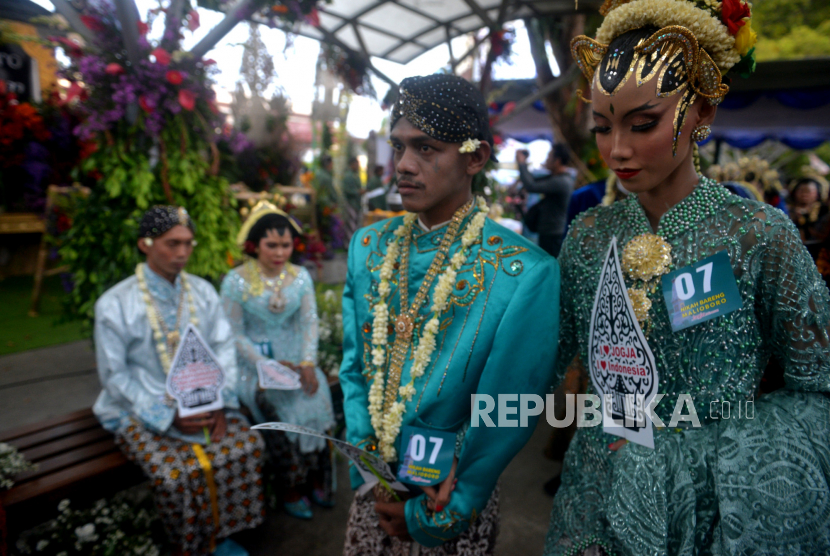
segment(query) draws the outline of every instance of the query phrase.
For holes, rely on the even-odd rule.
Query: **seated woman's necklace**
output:
[[[286,263],[280,273],[276,278],[270,278],[261,274],[261,268],[258,270],[265,285],[273,291],[269,299],[268,306],[269,311],[276,314],[282,313],[286,307],[286,302],[282,290],[283,283],[288,274],[288,265],[291,263]]]

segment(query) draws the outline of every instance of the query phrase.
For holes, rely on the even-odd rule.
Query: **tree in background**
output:
[[[756,46],[756,56],[758,61],[830,56],[830,0],[756,0],[753,4],[753,27],[758,34],[758,42]]]
[[[588,129],[590,113],[589,107],[579,100],[577,90],[585,91],[590,88],[581,73],[572,68],[575,64],[570,55],[570,41],[575,37],[582,34],[594,35],[601,20],[599,14],[576,14],[565,16],[552,16],[525,19],[525,23],[536,68],[538,85],[541,89],[558,78],[554,75],[548,58],[546,45],[549,44],[560,70],[560,76],[573,75],[573,79],[562,87],[544,96],[542,100],[551,123],[556,141],[563,142],[572,150],[574,161],[585,179],[592,179],[596,177],[591,169],[583,162],[591,159],[595,146]]]

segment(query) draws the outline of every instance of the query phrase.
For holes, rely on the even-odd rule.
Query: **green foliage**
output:
[[[752,5],[752,26],[757,32],[770,39],[777,39],[791,34],[794,29],[799,26],[804,26],[816,29],[824,22],[830,18],[830,0],[756,0]]]
[[[318,366],[329,376],[337,376],[342,358],[343,329],[342,316],[342,285],[328,285],[315,283],[319,323]]]
[[[752,28],[758,33],[759,40],[756,49],[757,60],[789,59],[811,57],[830,56],[830,0],[757,0],[752,6],[753,16]]]
[[[81,201],[60,253],[71,270],[74,288],[65,301],[65,318],[85,320],[89,332],[94,316],[94,304],[104,291],[131,274],[142,257],[136,246],[138,225],[143,212],[154,204],[170,204],[164,190],[162,176],[167,175],[174,204],[186,207],[195,223],[198,244],[188,264],[187,271],[217,283],[228,269],[228,257],[239,255],[233,235],[239,227],[238,215],[226,179],[211,175],[207,144],[195,133],[189,134],[184,131],[183,120],[174,120],[161,134],[160,160],[152,168],[147,146],[131,140],[136,137],[127,131],[110,144],[105,143],[83,163],[83,172],[97,172],[102,176],[87,199]]]
[[[796,26],[787,34],[777,39],[761,39],[756,46],[756,56],[759,61],[782,59],[793,59],[830,56],[830,20],[822,22],[817,28],[811,28],[804,25]]]

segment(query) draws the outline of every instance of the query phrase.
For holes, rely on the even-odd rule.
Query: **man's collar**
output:
[[[171,282],[165,278],[154,271],[152,269],[149,264],[145,264],[145,269],[146,269],[148,278],[153,281],[157,285],[163,284],[170,288],[176,289],[180,286],[181,280],[181,275],[177,274],[175,282],[171,284]]]
[[[431,232],[439,229],[447,225],[451,222],[452,218],[443,222],[430,227],[422,222],[420,215],[417,220],[417,223],[420,229],[425,232]],[[476,206],[474,202],[468,209],[463,216],[466,217],[470,212]]]

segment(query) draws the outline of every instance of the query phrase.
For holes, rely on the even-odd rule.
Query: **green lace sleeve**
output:
[[[761,268],[759,290],[758,310],[763,334],[769,341],[772,354],[783,367],[787,387],[794,390],[824,392],[830,391],[830,294],[811,257],[803,245],[793,224],[784,216],[768,211],[766,215],[765,244],[759,252]]]
[[[585,336],[585,332],[582,328],[583,320],[576,302],[584,292],[579,291],[585,285],[580,280],[581,273],[579,267],[584,265],[583,244],[587,241],[591,246],[595,244],[592,240],[595,230],[596,210],[592,209],[576,217],[571,225],[558,259],[560,267],[560,330],[558,351],[551,391],[555,390],[560,384],[573,360],[580,352],[580,338]]]

